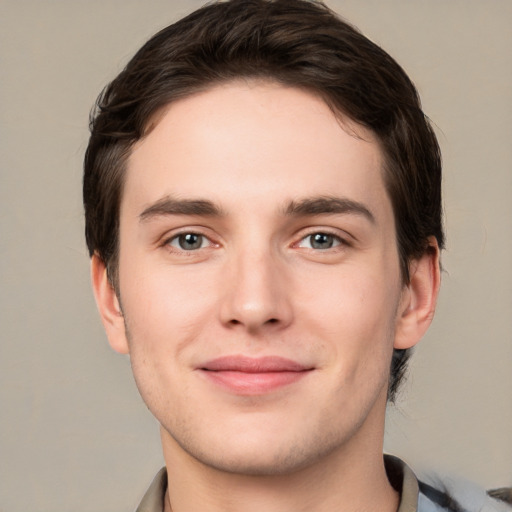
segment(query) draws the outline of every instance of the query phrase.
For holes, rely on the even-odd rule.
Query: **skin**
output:
[[[382,177],[382,153],[372,134],[347,120],[336,117],[323,101],[307,92],[267,82],[233,82],[181,100],[161,112],[152,131],[136,144],[129,159],[120,215],[119,301],[97,256],[92,259],[92,278],[98,304],[111,346],[120,353],[129,353],[136,382],[146,404],[161,424],[162,441],[169,478],[168,496],[173,510],[264,510],[268,511],[337,510],[342,502],[345,510],[397,510],[398,498],[387,481],[382,460],[382,449],[387,387],[392,348],[408,348],[418,342],[432,320],[439,283],[438,249],[431,239],[432,250],[411,264],[411,282],[404,287],[400,274],[393,213]],[[212,359],[231,355],[251,357],[280,356],[308,368],[297,381],[263,390],[249,383],[247,390],[222,387],[202,369]],[[195,234],[196,246],[186,245],[185,234]]]

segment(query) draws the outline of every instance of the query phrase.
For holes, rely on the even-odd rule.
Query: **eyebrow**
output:
[[[156,217],[172,215],[192,215],[214,217],[220,217],[224,215],[222,209],[210,201],[199,199],[178,199],[170,196],[166,196],[146,208],[139,216],[140,221],[144,222]]]
[[[375,225],[375,217],[367,207],[362,203],[347,198],[343,198],[326,196],[319,197],[305,198],[298,201],[291,201],[285,209],[285,214],[292,216],[310,216],[326,214],[356,214],[364,217]]]
[[[360,215],[368,219],[371,223],[375,224],[375,217],[367,207],[362,203],[346,198],[325,196],[306,198],[297,201],[291,200],[284,209],[284,214],[288,216],[310,216],[328,214],[353,214]],[[139,216],[140,221],[144,222],[156,217],[172,215],[190,215],[214,217],[220,217],[225,216],[225,212],[217,205],[209,200],[199,199],[178,199],[170,196],[166,196],[146,208]]]

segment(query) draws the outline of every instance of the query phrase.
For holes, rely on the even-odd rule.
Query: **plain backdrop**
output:
[[[157,469],[162,465],[157,424],[143,405],[132,381],[129,360],[109,350],[93,300],[89,279],[89,264],[82,233],[81,164],[87,141],[89,110],[102,87],[118,73],[137,48],[156,31],[201,4],[198,0],[0,0],[0,512],[126,511],[134,509]],[[425,111],[435,123],[444,156],[445,169],[444,188],[448,246],[443,258],[443,285],[436,321],[414,355],[410,377],[398,405],[390,410],[386,430],[386,450],[404,457],[412,466],[456,473],[489,488],[512,484],[512,35],[512,3],[508,0],[333,0],[328,3],[401,62],[419,88]]]

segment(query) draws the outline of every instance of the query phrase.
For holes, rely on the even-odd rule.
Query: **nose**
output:
[[[268,250],[257,253],[253,251],[246,251],[232,260],[226,273],[223,286],[226,291],[220,310],[221,320],[223,324],[229,327],[240,326],[245,328],[248,332],[255,333],[268,330],[279,330],[287,326],[291,323],[293,315],[290,298],[293,293],[291,282],[288,278],[284,263]]]

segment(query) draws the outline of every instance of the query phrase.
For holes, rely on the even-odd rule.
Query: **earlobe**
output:
[[[110,345],[116,352],[124,354],[130,353],[127,339],[124,319],[118,298],[114,289],[108,278],[105,264],[101,258],[95,253],[91,259],[91,276],[94,293],[97,305]]]
[[[418,343],[426,332],[433,319],[440,285],[440,251],[435,237],[430,237],[428,250],[418,259],[411,262],[410,267],[410,283],[404,287],[398,314],[394,348],[399,349],[408,349]]]

